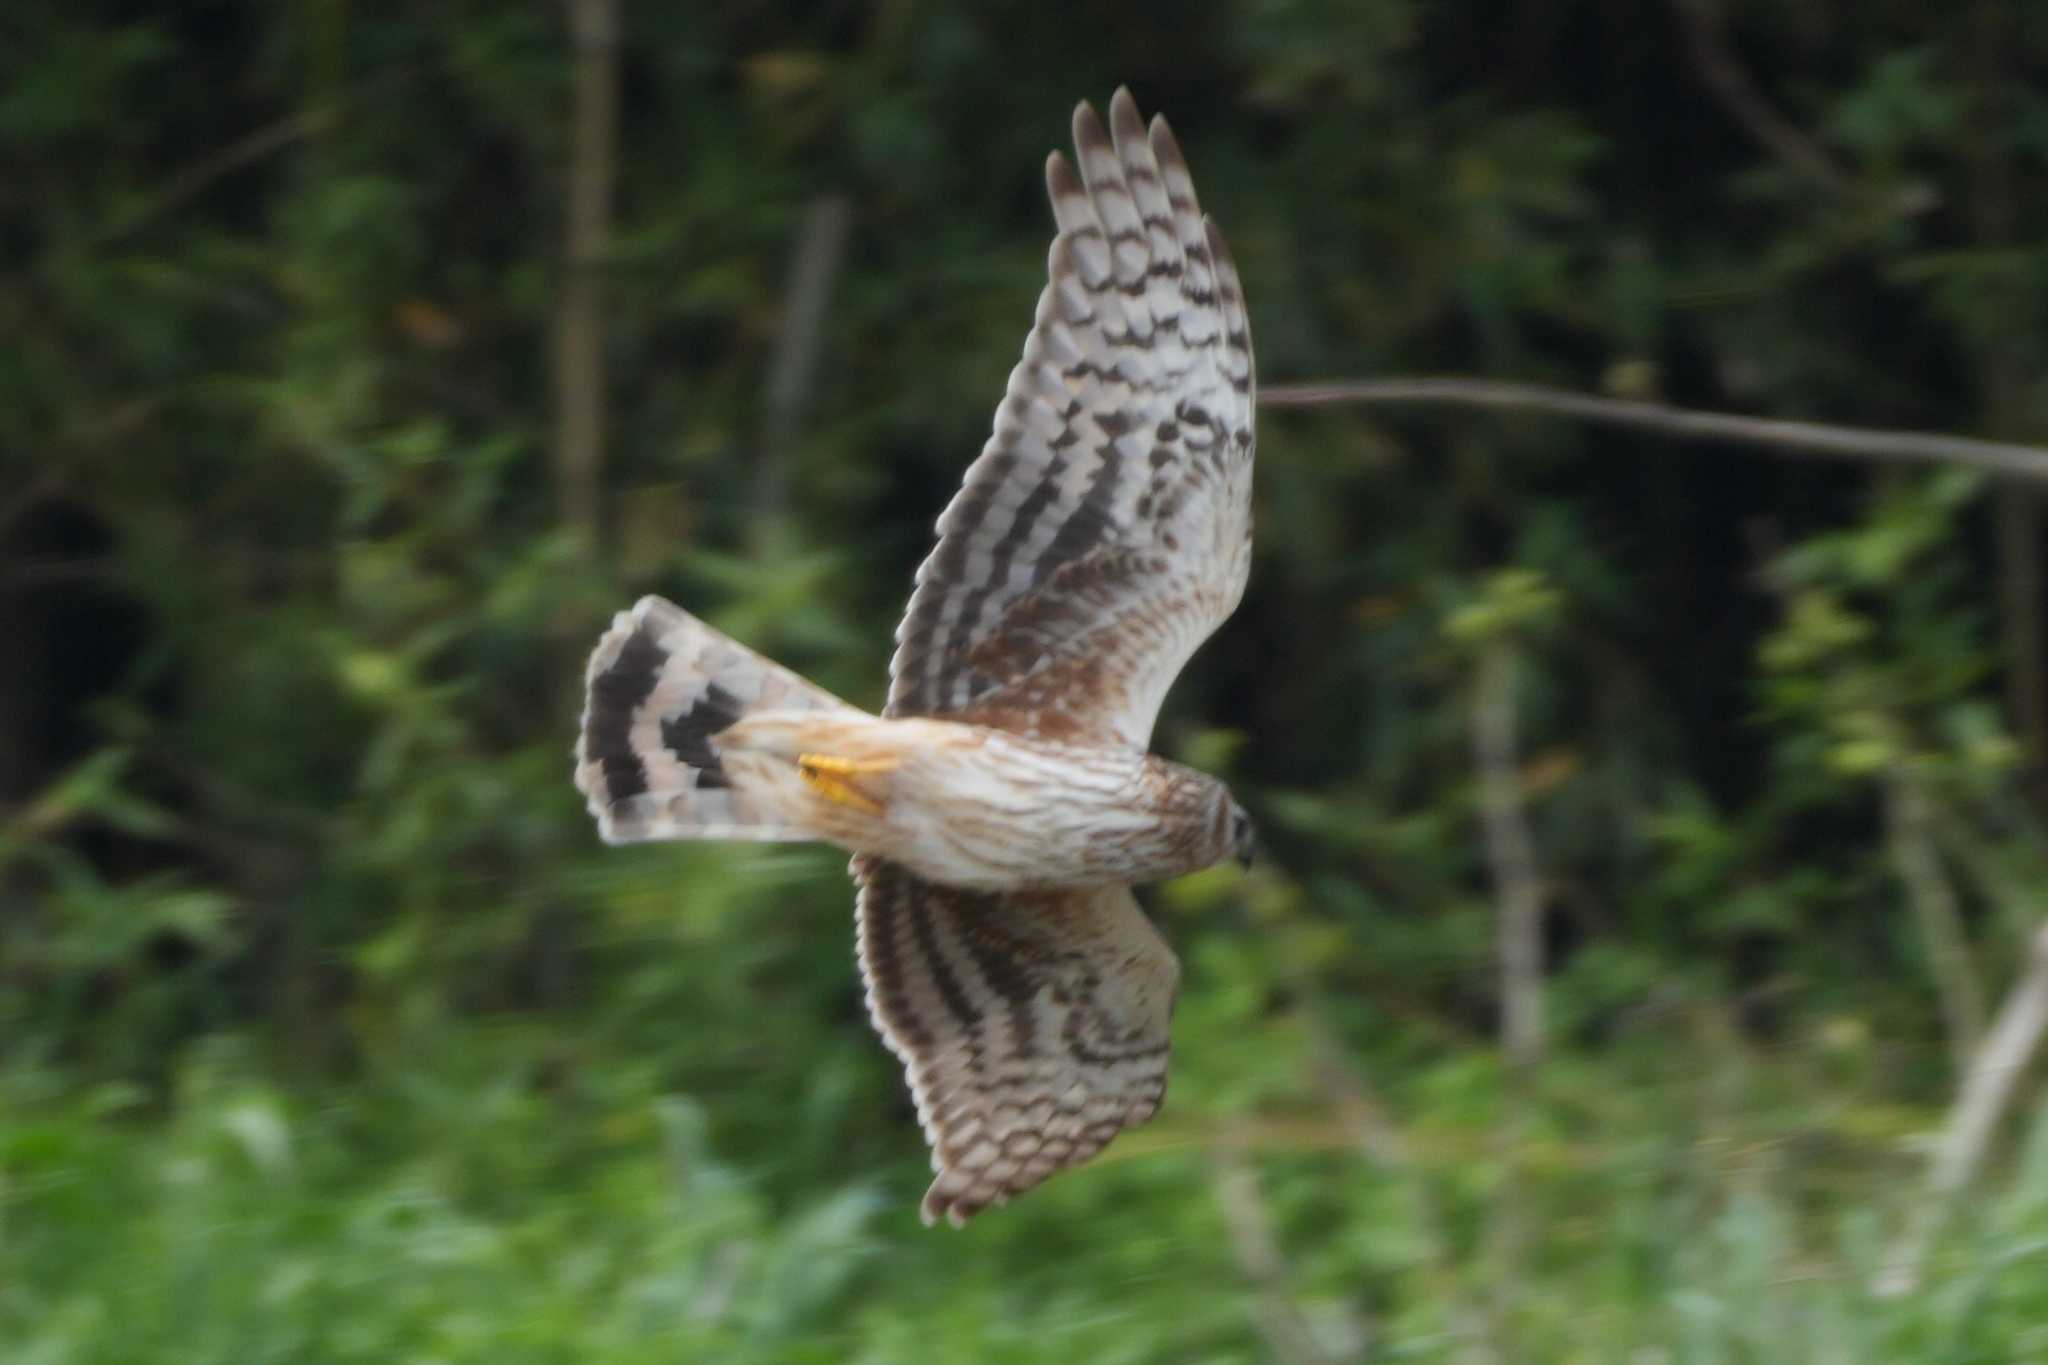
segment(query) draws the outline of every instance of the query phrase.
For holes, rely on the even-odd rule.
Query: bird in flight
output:
[[[1136,903],[1130,884],[1182,875],[1251,850],[1252,822],[1220,780],[1147,753],[1158,708],[1182,665],[1239,603],[1249,573],[1254,422],[1254,363],[1239,278],[1219,231],[1200,211],[1185,160],[1163,117],[1144,125],[1128,90],[1117,90],[1105,125],[1085,101],[1073,113],[1074,163],[1053,152],[1045,172],[1057,228],[1034,320],[985,447],[942,516],[897,634],[887,701],[878,717],[854,707],[654,596],[619,614],[590,657],[575,779],[608,843],[682,839],[826,840],[852,852],[859,957],[871,1021],[906,1069],[936,1170],[921,1214],[957,1224],[1093,1156],[1121,1130],[1151,1118],[1164,1093],[1178,962]]]

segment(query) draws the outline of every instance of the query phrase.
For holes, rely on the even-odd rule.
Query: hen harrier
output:
[[[1160,703],[1183,663],[1240,601],[1250,564],[1254,367],[1239,278],[1219,232],[1201,213],[1184,159],[1163,118],[1145,127],[1126,89],[1112,99],[1108,132],[1086,102],[1072,118],[1080,173],[1055,151],[1045,172],[1058,229],[1035,319],[987,444],[942,516],[898,634],[882,717],[855,708],[653,596],[618,616],[590,659],[576,779],[607,842],[671,839],[826,840],[854,852],[860,963],[873,1024],[905,1065],[937,1172],[921,1211],[957,1224],[1096,1154],[1121,1128],[1148,1120],[1163,1097],[1178,962],[1138,907],[1128,884],[1179,875],[1249,851],[1252,823],[1219,780],[1146,753]]]

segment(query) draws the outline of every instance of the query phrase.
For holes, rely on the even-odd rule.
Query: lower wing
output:
[[[926,1223],[945,1217],[958,1227],[979,1212],[1094,1156],[1122,1129],[1146,1121],[1157,1110],[1166,1089],[1170,1019],[1179,964],[1125,886],[1054,891],[977,893],[934,885],[884,860],[861,856],[851,868],[859,886],[859,955],[871,1018],[892,1050],[903,1060],[938,1173],[921,1206]]]

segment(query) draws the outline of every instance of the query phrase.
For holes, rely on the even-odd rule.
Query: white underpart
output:
[[[1194,869],[1187,828],[1160,809],[1159,783],[1142,753],[1117,746],[1056,744],[946,721],[805,713],[756,713],[715,740],[734,793],[784,823],[856,852],[880,855],[940,884],[975,889],[1093,885],[1164,877]],[[807,754],[894,765],[854,779],[860,791],[881,806],[877,813],[856,808],[804,780],[798,759]]]

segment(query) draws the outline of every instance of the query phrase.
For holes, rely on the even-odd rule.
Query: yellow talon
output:
[[[889,757],[873,759],[854,759],[829,755],[807,753],[798,755],[798,763],[809,777],[821,772],[841,776],[854,776],[895,771],[900,765],[900,759]]]
[[[822,754],[800,754],[797,759],[800,774],[805,782],[831,801],[871,814],[881,814],[883,804],[849,779],[866,775],[886,773],[895,770],[901,761],[893,758],[860,760]]]

